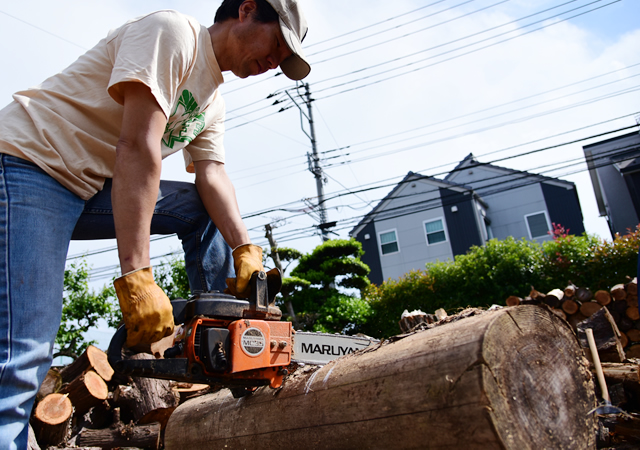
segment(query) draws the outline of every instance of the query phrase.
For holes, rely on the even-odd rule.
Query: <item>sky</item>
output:
[[[501,166],[559,178],[576,183],[587,232],[611,240],[606,222],[598,213],[581,146],[637,130],[631,127],[640,120],[640,0],[338,0],[301,0],[310,28],[303,45],[313,70],[303,82],[309,86],[317,147],[324,173],[327,220],[338,222],[331,237],[343,237],[410,171],[441,178],[471,152],[481,162],[495,162]],[[253,242],[265,247],[264,226],[271,223],[278,244],[308,252],[322,242],[318,232],[316,180],[308,168],[308,154],[311,150],[309,123],[300,111],[308,112],[302,97],[306,89],[274,71],[241,81],[228,72],[221,90],[227,104],[226,166],[237,192],[239,205]],[[160,9],[176,9],[209,26],[220,1],[76,0],[24,0],[0,5],[0,48],[4,62],[0,77],[0,106],[9,103],[14,92],[37,84],[64,68],[124,21]],[[118,270],[114,241],[83,241],[70,244],[69,257],[86,255],[96,288],[108,282]],[[156,266],[181,253],[178,239],[171,237],[152,241],[151,255]],[[192,175],[186,173],[180,153],[164,160],[162,177],[166,179],[193,181]]]

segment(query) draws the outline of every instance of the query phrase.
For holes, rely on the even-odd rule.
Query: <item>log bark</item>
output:
[[[88,447],[97,447],[106,449],[125,447],[158,449],[160,446],[161,426],[157,423],[152,424],[136,426],[131,424],[127,425],[104,429],[85,429],[80,432],[76,439],[76,445]]]
[[[35,434],[31,425],[29,423],[27,450],[41,450],[39,445],[36,439]]]
[[[626,363],[602,363],[603,373],[607,379],[614,383],[628,382],[635,383],[640,383],[640,367],[638,364]]]
[[[106,400],[108,396],[108,388],[106,383],[102,377],[93,371],[88,371],[83,374],[61,389],[60,393],[64,394],[68,394],[70,399],[76,410],[76,414],[83,415],[91,408]]]
[[[576,292],[577,287],[570,282],[569,281],[569,285],[564,289],[564,294],[566,298],[573,298]]]
[[[155,410],[164,410],[177,407],[179,403],[179,396],[172,390],[170,381],[150,378],[138,377],[134,377],[132,386],[118,386],[114,392],[114,402],[124,408],[128,409],[131,414],[134,421],[137,422],[146,415],[151,413]],[[131,357],[134,359],[153,359],[152,354],[138,354]]]
[[[67,395],[57,394],[54,393],[47,396],[39,402],[36,408],[32,419],[35,435],[39,444],[46,448],[49,446],[57,446],[65,441],[68,437],[71,425],[71,420],[73,413],[73,406]]]
[[[583,303],[591,301],[593,295],[589,288],[577,288],[576,291],[575,295],[578,300]]]
[[[105,352],[90,344],[83,354],[78,358],[60,371],[63,383],[69,383],[90,370],[92,370],[106,381],[110,381],[114,373],[114,371],[109,363]]]
[[[554,289],[547,293],[542,302],[553,308],[559,308],[564,297],[564,292],[559,289]]]
[[[520,306],[489,312],[412,334],[401,339],[340,358],[315,371],[308,366],[293,373],[277,391],[262,387],[251,395],[235,400],[227,389],[193,399],[179,406],[171,417],[165,432],[166,450],[181,449],[239,448],[266,449],[281,448],[285,442],[304,443],[304,449],[421,448],[434,447],[476,449],[500,448],[513,449],[536,448],[595,449],[594,414],[587,414],[596,404],[593,385],[582,351],[570,327],[546,309],[533,306]]]
[[[63,382],[59,370],[54,368],[50,368],[47,374],[36,395],[36,401],[40,401],[48,395],[50,394],[57,393],[61,389]]]

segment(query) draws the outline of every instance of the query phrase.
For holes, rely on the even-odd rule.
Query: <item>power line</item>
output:
[[[406,75],[454,60],[477,52],[527,35],[589,13],[621,1],[622,0],[615,0],[612,2],[558,21],[553,23],[544,25],[536,29],[489,44],[482,47],[465,52],[436,62],[384,78],[377,80],[358,86],[320,97],[317,100],[325,99],[364,88]],[[466,48],[476,45],[481,42],[494,39],[494,37],[486,39],[451,50],[416,61],[407,63],[403,66],[390,69],[370,75],[322,89],[316,92],[322,92],[362,81],[391,72],[451,53]],[[597,3],[604,0],[596,0]]]

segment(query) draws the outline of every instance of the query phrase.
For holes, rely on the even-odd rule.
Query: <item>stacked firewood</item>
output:
[[[103,351],[90,345],[83,355],[68,366],[51,369],[38,393],[30,424],[30,449],[65,448],[98,448],[107,449],[125,447],[157,449],[161,447],[162,433],[171,414],[179,404],[190,398],[210,392],[210,386],[198,385],[146,378],[126,377],[114,373]],[[138,359],[153,359],[153,354],[141,353],[131,357]]]
[[[575,331],[579,323],[587,319],[604,307],[608,310],[620,333],[620,341],[628,357],[640,357],[640,313],[638,307],[637,278],[630,279],[626,283],[615,284],[611,289],[593,291],[586,287],[578,287],[569,282],[568,286],[563,289],[554,289],[546,294],[538,292],[533,286],[528,296],[523,298],[513,295],[506,299],[506,306],[515,306],[521,304],[543,304],[549,307],[554,313],[568,321]]]

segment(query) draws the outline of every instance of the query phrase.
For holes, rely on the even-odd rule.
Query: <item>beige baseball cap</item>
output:
[[[300,80],[306,77],[309,73],[311,68],[305,57],[301,43],[305,37],[308,29],[306,21],[300,8],[298,0],[266,0],[275,10],[279,16],[279,22],[285,41],[293,54],[280,64],[281,71],[289,78],[293,80]]]

